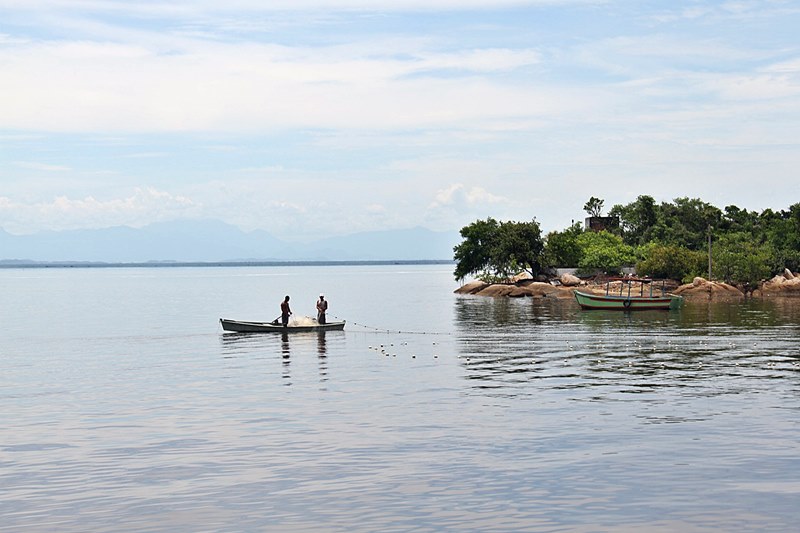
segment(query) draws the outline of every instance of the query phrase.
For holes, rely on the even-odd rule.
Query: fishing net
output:
[[[318,324],[316,319],[308,316],[302,316],[296,317],[292,316],[289,321],[289,326],[312,326]]]

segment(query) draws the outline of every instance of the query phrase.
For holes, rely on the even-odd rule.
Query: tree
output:
[[[530,222],[501,222],[499,230],[499,236],[495,252],[496,256],[494,262],[497,273],[503,275],[509,275],[517,273],[521,270],[527,271],[534,277],[540,273],[542,269],[544,244],[541,234],[541,230],[537,222],[534,220]]]
[[[788,211],[783,211],[776,213],[768,209],[760,214],[757,224],[764,235],[764,239],[774,248],[780,269],[785,268],[795,271],[800,270],[800,202],[789,207]]]
[[[714,235],[714,276],[750,290],[762,280],[783,269],[800,270],[800,203],[793,204],[787,210],[775,211],[767,209],[760,213],[728,205],[723,211],[697,198],[681,198],[659,204],[650,196],[641,195],[631,204],[613,206],[608,215],[620,218],[620,226],[609,231],[585,232],[574,222],[566,230],[549,232],[544,242],[538,222],[499,222],[491,218],[477,221],[461,229],[462,243],[453,248],[456,265],[454,274],[458,280],[474,273],[485,279],[491,276],[504,277],[524,270],[535,276],[546,266],[555,267],[575,266],[584,271],[620,272],[621,267],[638,261],[637,268],[641,274],[684,280],[706,272],[709,233]],[[604,201],[592,196],[583,208],[591,215],[600,215]]]
[[[591,196],[583,208],[591,217],[599,217],[601,216],[604,200]]]
[[[633,246],[644,244],[650,240],[650,235],[652,228],[656,226],[659,216],[659,208],[652,196],[640,195],[637,200],[627,205],[616,205],[610,210],[609,215],[619,219],[621,235],[626,243]]]
[[[692,278],[703,274],[707,259],[707,254],[699,251],[694,251],[674,245],[662,245],[653,243],[644,247],[644,258],[636,264],[637,274],[659,278],[672,279],[687,282]]]
[[[737,232],[744,231],[749,232],[755,235],[761,231],[758,222],[758,215],[755,211],[749,212],[745,209],[743,210],[734,205],[729,205],[724,208],[724,214],[720,226],[721,229],[726,232]]]
[[[535,220],[528,222],[499,222],[489,217],[484,221],[479,220],[461,229],[460,234],[465,240],[454,248],[454,257],[457,263],[454,273],[455,279],[462,279],[469,275],[506,277],[524,270],[535,276],[542,270],[542,255],[544,246],[539,225]]]
[[[546,238],[544,257],[545,265],[551,267],[577,267],[583,255],[583,251],[578,243],[578,237],[583,233],[583,229],[580,223],[573,223],[570,227],[561,232],[554,231],[549,233]]]
[[[606,231],[594,232],[589,231],[582,234],[576,239],[582,250],[583,254],[578,266],[584,272],[599,270],[611,274],[619,274],[624,265],[633,265],[635,257],[633,248],[623,242],[622,238]]]
[[[479,220],[462,228],[460,232],[463,242],[454,247],[454,258],[457,264],[454,273],[455,278],[459,280],[469,275],[485,272],[490,266],[496,245],[499,223],[489,216],[485,221]]]
[[[649,235],[650,240],[654,240],[667,244],[671,244],[688,248],[692,250],[703,250],[707,245],[707,241],[709,228],[720,228],[722,224],[722,210],[698,199],[678,198],[672,203],[662,203],[658,222]]]
[[[751,235],[745,232],[740,232],[723,235],[718,239],[713,251],[713,271],[716,277],[733,284],[740,286],[745,292],[749,292],[757,288],[761,281],[769,277],[776,269],[776,254],[771,245],[754,242]]]

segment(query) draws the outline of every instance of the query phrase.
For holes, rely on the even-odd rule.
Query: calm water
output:
[[[0,270],[3,333],[0,337],[0,531],[790,531],[800,518],[800,301],[753,302],[741,305],[687,305],[681,312],[581,312],[572,300],[491,299],[455,296],[450,266],[429,266],[70,269]],[[297,315],[311,315],[320,290],[330,299],[329,316],[348,319],[347,331],[324,334],[250,335],[222,333],[217,319],[273,320],[286,293]]]

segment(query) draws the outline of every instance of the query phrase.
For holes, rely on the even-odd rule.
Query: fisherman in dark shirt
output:
[[[292,313],[289,304],[290,297],[287,295],[284,300],[280,305],[281,311],[281,315],[282,325],[285,327],[288,327],[289,317]]]

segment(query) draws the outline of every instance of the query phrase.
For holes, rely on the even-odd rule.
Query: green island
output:
[[[583,224],[575,222],[561,231],[552,231],[543,236],[538,221],[498,221],[491,217],[473,222],[459,231],[463,241],[454,247],[455,278],[463,282],[468,276],[476,279],[459,287],[455,292],[493,296],[570,296],[574,287],[581,285],[595,290],[610,277],[635,274],[640,277],[669,280],[674,293],[692,299],[738,299],[747,297],[800,296],[800,218],[800,202],[781,211],[766,209],[760,212],[731,205],[721,209],[699,199],[685,197],[658,204],[652,196],[642,195],[627,205],[616,204],[603,216],[604,200],[592,196],[583,207],[588,215]]]

